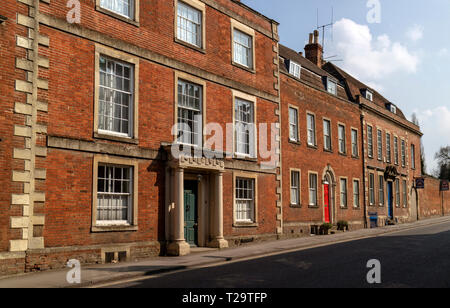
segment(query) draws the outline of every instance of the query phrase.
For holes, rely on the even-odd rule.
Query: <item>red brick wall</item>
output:
[[[174,1],[140,1],[140,26],[138,27],[116,19],[105,14],[95,10],[95,1],[87,0],[81,0],[81,27],[97,31],[114,38],[180,61],[190,64],[207,71],[229,79],[241,82],[256,89],[262,90],[273,95],[278,95],[273,85],[276,80],[273,74],[273,59],[277,56],[273,51],[274,41],[260,32],[256,32],[256,75],[231,65],[231,26],[230,17],[209,6],[206,6],[206,54],[202,53],[174,42],[174,22],[175,12]],[[228,0],[214,1],[221,6],[246,18],[266,30],[271,32],[271,22],[243,8],[239,5]],[[65,1],[52,1],[50,5],[42,3],[41,11],[64,20],[69,10]]]
[[[335,195],[336,221],[343,220],[350,222],[363,222],[362,165],[361,159],[351,158],[351,128],[356,128],[361,135],[359,109],[357,105],[337,98],[325,92],[307,86],[281,73],[282,130],[283,198],[283,219],[285,224],[294,223],[324,223],[324,204],[322,179],[328,164],[333,169],[337,186]],[[290,206],[290,168],[301,169],[301,208],[294,208]],[[299,109],[300,145],[289,142],[289,105],[297,106]],[[309,182],[308,171],[318,172],[318,208],[309,208]],[[316,120],[316,130],[317,148],[307,147],[307,124],[306,120],[307,112],[315,113]],[[324,117],[331,120],[331,127],[332,153],[324,151],[323,122]],[[347,191],[348,209],[340,209],[339,177],[347,177],[348,186]],[[346,141],[347,155],[338,154],[338,123],[346,124]],[[356,209],[353,206],[353,179],[360,179],[360,208]]]
[[[372,112],[366,112],[364,118],[366,122],[365,128],[365,142],[366,164],[371,167],[370,172],[375,173],[375,198],[376,204],[371,207],[368,201],[368,212],[378,212],[378,216],[384,217],[388,215],[388,207],[387,203],[388,197],[387,188],[385,182],[385,201],[383,206],[379,206],[378,188],[379,190],[378,178],[379,172],[383,173],[387,166],[395,166],[399,174],[400,184],[400,193],[401,199],[399,208],[397,207],[394,199],[394,217],[404,220],[412,219],[411,214],[411,189],[415,177],[419,177],[422,175],[420,161],[420,136],[419,136],[387,119],[383,118]],[[368,158],[367,131],[367,125],[371,125],[373,129],[373,158]],[[383,157],[381,161],[378,160],[377,129],[382,129]],[[386,144],[386,132],[390,133],[391,137],[391,163],[387,163],[386,158],[387,153]],[[402,167],[401,142],[404,137],[406,144],[406,165]],[[402,180],[407,179],[407,207],[403,207],[403,193]],[[394,155],[394,136],[398,136],[398,165],[394,164],[395,160]],[[412,170],[411,157],[411,144],[415,145],[416,152],[415,156],[416,168]],[[395,183],[393,189],[395,197]],[[367,192],[369,188],[367,181]],[[370,175],[366,174],[367,179]]]
[[[425,190],[418,189],[419,208],[420,218],[426,218],[445,215],[450,215],[450,192],[440,192],[440,180],[426,176],[425,179]]]

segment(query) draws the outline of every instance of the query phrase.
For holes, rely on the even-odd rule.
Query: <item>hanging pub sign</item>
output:
[[[418,189],[425,189],[425,179],[423,178],[416,178],[415,181],[415,188]]]
[[[447,180],[442,180],[441,183],[440,187],[440,191],[448,191],[450,190],[449,187],[449,181]]]

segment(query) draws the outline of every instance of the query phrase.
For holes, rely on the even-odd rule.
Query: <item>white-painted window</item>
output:
[[[397,166],[399,163],[399,155],[398,138],[396,137],[394,137],[394,161]]]
[[[316,139],[315,120],[315,116],[311,114],[307,114],[307,139],[308,145],[312,146],[316,146]]]
[[[299,142],[298,125],[298,110],[290,107],[289,110],[289,137],[291,141]]]
[[[178,2],[177,23],[177,38],[188,43],[196,46],[200,48],[202,47],[202,12],[180,1]]]
[[[202,86],[191,83],[180,79],[178,82],[178,133],[177,142],[184,144],[198,146],[202,146],[202,114],[203,90]]]
[[[369,201],[370,205],[375,205],[375,184],[374,175],[375,174],[371,173],[369,175]]]
[[[335,95],[337,95],[337,83],[334,81],[330,79],[327,79],[327,91],[332,94]]]
[[[323,122],[324,140],[324,149],[328,151],[331,151],[331,122],[328,120],[324,120]]]
[[[388,132],[386,135],[386,150],[387,162],[390,163],[391,163],[391,136]]]
[[[359,152],[358,149],[358,131],[354,129],[353,128],[351,132],[352,136],[351,135],[352,143],[352,155],[353,157],[357,157]]]
[[[292,171],[291,174],[291,205],[299,205],[300,203],[300,172],[298,171]]]
[[[99,131],[129,137],[133,135],[132,128],[133,116],[133,103],[134,99],[133,88],[133,74],[134,66],[126,63],[109,58],[104,56],[100,56],[100,63],[99,102]]]
[[[237,98],[235,100],[235,127],[236,153],[240,155],[255,157],[255,125],[254,108],[254,104],[251,102]]]
[[[338,126],[339,151],[340,153],[345,154],[346,152],[346,141],[345,126],[341,125]]]
[[[359,181],[355,180],[353,182],[353,206],[356,208],[360,207],[360,192]]]
[[[365,98],[370,101],[373,101],[373,93],[369,91],[366,91],[365,94]]]
[[[123,225],[130,224],[132,220],[131,216],[133,201],[133,167],[127,167],[101,164],[98,166],[97,191],[97,225]]]
[[[347,206],[347,179],[341,179],[340,182],[340,197],[341,207],[346,208]]]
[[[289,73],[294,76],[298,78],[300,78],[301,72],[301,66],[297,63],[291,60],[290,63]]]
[[[109,10],[113,12],[131,19],[135,18],[134,17],[134,0],[101,0],[100,2],[100,6],[105,9]]]
[[[415,157],[415,145],[411,145],[411,168],[414,169],[416,168]]]
[[[253,70],[253,38],[249,35],[234,28],[234,34],[233,36],[234,40],[233,45],[234,43],[234,53],[233,58],[234,62],[249,68]]]
[[[309,202],[310,206],[316,206],[318,205],[317,198],[317,175],[315,174],[310,174],[309,177]]]
[[[407,181],[405,180],[403,180],[403,205],[406,209],[407,205]]]
[[[379,204],[380,206],[384,205],[384,177],[381,175],[379,175]]]
[[[236,178],[236,186],[235,197],[236,203],[235,208],[236,214],[235,212],[236,222],[255,222],[255,179]]]
[[[382,136],[382,132],[381,130],[377,130],[377,144],[378,160],[382,160],[383,152]]]
[[[402,163],[402,167],[405,167],[406,163],[406,147],[405,140],[401,140],[401,155]]]
[[[395,202],[396,206],[399,207],[400,205],[400,183],[399,179],[396,179],[395,182],[396,199]]]
[[[371,126],[367,126],[367,130],[368,138],[367,136],[368,144],[368,156],[369,158],[373,158],[373,130]]]

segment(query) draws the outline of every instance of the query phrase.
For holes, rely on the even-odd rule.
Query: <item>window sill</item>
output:
[[[300,204],[290,204],[290,208],[293,208],[298,209],[302,208],[302,205]]]
[[[330,154],[334,153],[332,149],[325,149],[324,147],[323,151],[327,153],[331,153]]]
[[[245,161],[258,163],[258,159],[250,156],[246,156],[241,154],[236,154],[236,152],[233,156],[233,159]]]
[[[201,53],[206,54],[206,49],[202,47],[199,47],[195,45],[189,43],[179,39],[176,36],[174,39],[174,42],[179,43],[177,44],[183,45],[183,46],[194,50]]]
[[[110,232],[121,232],[138,231],[138,226],[122,225],[115,225],[107,226],[109,225],[101,226],[103,225],[98,225],[96,226],[92,226],[91,228],[91,232],[95,233]]]
[[[348,210],[348,206],[340,206],[340,209],[343,210]]]
[[[111,17],[118,19],[124,22],[128,23],[137,27],[140,27],[140,22],[133,19],[128,18],[119,14],[109,10],[101,7],[98,5],[96,5],[96,10]]]
[[[339,152],[338,154],[341,156],[346,157],[348,156],[347,153]]]
[[[307,147],[311,149],[318,150],[318,149],[317,145],[315,145],[307,144]]]
[[[354,159],[358,159],[359,161],[359,156],[352,155],[353,160]]]
[[[233,227],[236,228],[257,228],[259,226],[258,223],[251,222],[245,223],[247,222],[235,222],[234,224],[233,222]]]
[[[139,144],[139,141],[140,140],[127,137],[122,137],[110,134],[101,133],[95,132],[94,134],[94,138],[106,140],[121,142],[131,144]]]
[[[256,74],[256,71],[253,69],[240,64],[233,61],[232,60],[232,65],[239,68],[247,71],[253,74]]]
[[[297,141],[289,139],[288,142],[291,144],[299,146],[301,145],[301,142],[299,141]]]
[[[319,206],[317,205],[309,205],[308,208],[313,209],[319,209]]]

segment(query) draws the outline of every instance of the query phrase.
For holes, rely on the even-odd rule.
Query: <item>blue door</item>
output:
[[[390,219],[393,219],[393,182],[388,182],[388,215]]]

